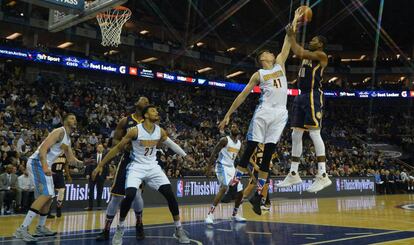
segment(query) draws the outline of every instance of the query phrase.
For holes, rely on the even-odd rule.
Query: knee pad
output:
[[[246,168],[250,161],[250,158],[256,148],[259,142],[249,141],[248,140],[246,148],[243,154],[239,165],[244,168]]]
[[[142,197],[141,192],[139,189],[136,193],[133,203],[133,205],[132,205],[135,212],[142,212],[144,204]]]
[[[121,203],[124,198],[123,196],[118,196],[112,195],[109,203],[106,210],[106,215],[109,216],[115,216],[119,208]]]
[[[137,189],[138,188],[130,187],[126,189],[125,194],[125,198],[128,202],[132,203],[136,195]]]
[[[168,203],[170,211],[171,212],[173,216],[175,216],[179,215],[179,212],[178,203],[175,197],[171,187],[171,184],[165,184],[167,185],[162,185],[158,190],[166,199]]]
[[[264,149],[262,162],[260,166],[260,170],[264,172],[269,172],[269,168],[271,159],[276,149],[276,144],[272,143],[267,143],[266,145],[265,143]]]
[[[316,156],[325,156],[325,146],[320,133],[320,130],[310,130],[309,133],[310,138],[311,138],[315,148]]]
[[[292,157],[300,157],[302,154],[303,147],[302,144],[303,130],[293,129],[292,134]]]

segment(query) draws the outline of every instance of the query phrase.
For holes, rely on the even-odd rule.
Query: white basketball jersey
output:
[[[154,130],[151,134],[144,128],[142,123],[136,126],[138,130],[138,138],[132,141],[132,146],[133,148],[130,155],[131,160],[136,163],[149,165],[152,164],[157,164],[156,157],[157,150],[156,147],[159,142],[161,138],[161,128],[156,124]]]
[[[217,164],[221,164],[227,167],[234,167],[234,162],[239,152],[241,147],[241,143],[238,139],[236,143],[230,138],[232,137],[226,136],[228,142],[227,145],[223,148],[221,150],[219,154],[219,157],[217,161]]]
[[[62,148],[61,150],[61,145],[63,144],[69,146],[70,148],[71,144],[70,138],[66,131],[64,127],[60,127],[64,130],[64,135],[63,139],[59,142],[58,142],[53,145],[52,146],[47,153],[47,163],[50,168],[55,161],[63,152]],[[39,157],[39,150],[44,141],[42,143],[36,151],[30,158],[32,158],[34,159]]]
[[[276,63],[273,68],[269,70],[264,69],[260,69],[259,71],[261,95],[260,100],[260,106],[269,107],[267,108],[281,107],[286,108],[287,102],[287,90],[288,92],[287,83],[287,79],[285,75],[281,66]]]

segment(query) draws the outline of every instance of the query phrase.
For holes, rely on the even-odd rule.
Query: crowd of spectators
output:
[[[16,197],[20,204],[22,190],[32,192],[34,187],[29,183],[20,184],[20,178],[26,177],[25,164],[28,158],[52,129],[61,126],[63,116],[68,112],[76,113],[78,121],[77,129],[71,136],[73,149],[79,159],[86,161],[91,158],[98,144],[102,144],[105,150],[109,149],[116,124],[120,118],[134,111],[134,104],[139,96],[147,96],[153,104],[158,106],[161,118],[161,125],[178,144],[196,160],[194,164],[185,161],[168,149],[160,148],[158,155],[159,163],[164,169],[168,177],[175,178],[186,176],[204,175],[204,168],[217,141],[222,135],[216,126],[223,117],[236,94],[219,90],[210,90],[191,87],[175,86],[145,81],[123,81],[95,78],[89,74],[57,76],[52,72],[43,72],[33,81],[27,80],[21,68],[13,66],[0,73],[0,173],[6,175],[5,179],[14,174],[19,178],[19,182],[7,181],[0,188],[1,197]],[[413,191],[413,171],[408,165],[404,165],[367,145],[363,140],[385,140],[393,144],[412,144],[413,134],[410,116],[399,112],[384,114],[374,110],[368,115],[365,107],[352,107],[352,102],[347,106],[332,100],[327,106],[322,133],[326,143],[328,174],[335,176],[375,176],[381,193],[393,193]],[[289,169],[291,144],[288,124],[277,147],[278,157],[272,175],[284,176]],[[252,95],[231,119],[239,124],[242,133],[246,132],[252,113],[257,102],[257,95]],[[306,138],[300,171],[302,176],[314,176],[316,169],[316,160],[310,139]],[[84,178],[85,165],[70,166],[70,171],[73,177]],[[116,159],[111,164],[108,178],[114,178]],[[29,198],[30,194],[23,194],[24,198]],[[392,135],[404,135],[399,138]]]

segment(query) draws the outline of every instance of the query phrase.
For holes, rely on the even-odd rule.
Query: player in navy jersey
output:
[[[58,157],[52,165],[51,170],[53,179],[54,187],[58,194],[56,200],[57,200],[56,209],[56,215],[57,217],[61,217],[65,190],[65,176],[68,181],[71,182],[71,177],[69,171],[69,167],[67,163],[66,158],[64,154],[62,154],[62,155]]]
[[[284,180],[276,186],[281,187],[286,187],[303,182],[298,174],[298,168],[302,151],[302,137],[304,132],[308,131],[314,145],[318,164],[318,172],[315,180],[311,186],[306,190],[309,192],[317,192],[327,187],[332,183],[326,172],[326,163],[325,146],[321,136],[321,132],[323,112],[324,98],[322,89],[323,73],[328,64],[328,57],[324,51],[327,41],[325,37],[321,36],[314,37],[309,43],[309,50],[306,50],[296,43],[296,35],[291,25],[286,28],[291,45],[291,48],[294,54],[302,60],[302,65],[299,71],[298,78],[298,87],[301,91],[300,95],[295,98],[293,106],[293,118],[291,124],[293,130],[292,135],[292,162],[290,172]]]
[[[110,227],[123,199],[125,195],[125,190],[126,172],[127,166],[131,161],[129,156],[130,154],[131,146],[127,146],[118,165],[111,189],[111,198],[106,211],[105,225],[103,230],[96,239],[98,241],[105,241],[109,240]],[[121,119],[116,127],[112,145],[116,145],[126,135],[128,131],[136,127],[138,124],[143,122],[142,110],[150,103],[147,97],[140,97],[135,105],[136,109],[135,113],[129,115]],[[136,239],[141,240],[145,238],[144,229],[142,219],[143,202],[140,190],[136,195],[133,203],[133,207],[136,217]]]

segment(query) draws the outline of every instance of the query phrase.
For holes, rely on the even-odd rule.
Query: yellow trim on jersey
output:
[[[310,96],[311,108],[311,112],[312,118],[315,124],[311,127],[319,127],[319,125],[318,121],[315,116],[314,104],[313,95],[313,90],[315,79],[315,75],[316,71],[320,66],[320,64],[319,64],[313,69],[312,74],[312,80]],[[304,125],[305,127],[309,127],[309,125]]]
[[[284,76],[283,71],[280,70],[273,73],[264,75],[263,76],[263,80],[265,81],[273,79],[278,79],[276,78],[282,77]]]
[[[139,142],[141,146],[148,147],[152,147],[157,146],[160,140],[140,140],[140,142]]]
[[[145,120],[143,119],[137,119],[135,116],[135,114],[131,114],[131,118],[137,123],[138,123],[138,124],[143,122]]]
[[[236,153],[236,155],[239,151],[239,149],[230,147],[229,148],[228,146],[227,151],[231,153]]]

